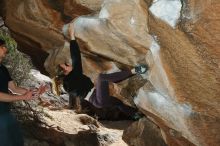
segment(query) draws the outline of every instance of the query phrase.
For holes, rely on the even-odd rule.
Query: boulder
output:
[[[94,83],[99,72],[111,72],[126,68],[131,68],[140,63],[147,64],[150,68],[148,72],[140,78],[131,79],[122,83],[118,86],[114,86],[112,93],[130,105],[136,106],[146,114],[160,129],[167,145],[196,145],[200,146],[217,145],[220,143],[220,110],[219,106],[220,100],[220,52],[218,48],[219,44],[220,12],[220,4],[219,0],[122,0],[102,0],[94,1],[90,0],[86,1],[82,0],[62,0],[49,1],[40,0],[32,1],[22,0],[18,1],[14,0],[5,0],[0,3],[2,9],[0,13],[3,17],[5,22],[20,45],[23,51],[31,55],[33,60],[43,69],[43,63],[48,73],[52,76],[56,76],[57,65],[70,58],[67,40],[62,34],[62,28],[65,23],[74,23],[75,33],[82,52],[83,67],[86,74],[92,78]]]

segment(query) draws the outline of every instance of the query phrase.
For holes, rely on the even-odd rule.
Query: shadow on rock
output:
[[[29,129],[25,136],[26,137],[25,144],[27,146],[106,146],[114,142],[116,138],[116,137],[113,136],[109,134],[100,134],[93,130],[93,129],[82,131],[80,131],[76,134],[69,134],[59,130],[52,128],[33,128],[32,126],[31,130]],[[34,137],[34,141],[29,139],[33,139]],[[36,138],[37,140],[39,142],[36,142]]]

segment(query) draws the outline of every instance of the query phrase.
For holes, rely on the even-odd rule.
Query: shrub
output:
[[[10,36],[6,31],[2,30],[0,30],[0,38],[6,41],[6,45],[8,49],[9,52],[3,62],[7,67],[11,75],[11,76],[16,83],[20,86],[20,85],[25,86],[25,81],[30,78],[29,71],[30,73],[30,69],[34,66],[31,64],[31,60],[28,56],[21,52],[17,50],[17,45],[16,41],[12,38]]]

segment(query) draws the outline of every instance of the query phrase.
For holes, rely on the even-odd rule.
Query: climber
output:
[[[79,47],[75,39],[73,27],[70,24],[68,31],[69,29],[70,41],[70,52],[71,54],[72,62],[68,60],[64,63],[59,64],[59,66],[62,71],[64,76],[60,78],[63,78],[63,83],[64,89],[68,92],[69,96],[69,107],[70,109],[75,108],[77,112],[81,110],[80,104],[80,100],[84,98],[87,94],[94,86],[90,78],[83,74],[82,67],[81,57]]]
[[[16,120],[12,115],[10,111],[10,103],[16,101],[26,100],[30,100],[38,96],[44,92],[45,92],[46,88],[46,86],[40,86],[40,88],[35,91],[28,90],[17,86],[16,85],[11,78],[7,69],[3,64],[1,64],[8,50],[7,49],[6,44],[4,40],[0,39],[0,146],[23,146],[24,144],[22,135],[18,124]],[[13,93],[15,94],[13,95],[9,94],[9,90]]]
[[[121,101],[116,98],[109,95],[109,82],[113,82],[116,83],[130,77],[135,74],[143,74],[147,71],[148,67],[145,65],[140,65],[131,70],[126,70],[119,72],[108,74],[100,74],[98,77],[96,87],[92,93],[88,100],[96,108],[116,107],[120,111],[125,113],[129,117],[134,116],[137,112],[137,110],[129,106],[124,105]],[[94,86],[90,79],[82,73],[82,66],[80,52],[79,47],[75,39],[74,32],[72,24],[70,24],[69,27],[69,33],[71,41],[70,42],[70,49],[72,60],[72,66],[71,64],[66,62],[67,63],[59,64],[59,65],[62,70],[64,75],[65,75],[63,82],[64,86],[64,89],[68,91],[70,95],[70,99],[71,101],[72,99],[71,98],[77,98],[77,96],[80,96],[81,101],[85,102],[84,98],[85,98],[88,93],[93,87]],[[69,102],[70,106],[72,106],[72,101]]]

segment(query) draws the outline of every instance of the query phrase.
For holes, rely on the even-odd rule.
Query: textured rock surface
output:
[[[136,87],[141,85],[140,90],[131,88],[129,83],[125,82],[115,88],[118,92],[115,94],[121,94],[131,100],[131,96],[136,96],[134,101],[138,107],[156,123],[162,129],[163,137],[168,145],[199,145],[204,146],[220,144],[220,110],[219,106],[220,102],[220,52],[218,48],[220,44],[220,0],[168,0],[101,0],[97,1],[71,0],[67,0],[63,1],[59,0],[51,1],[38,0],[34,1],[22,0],[18,1],[14,0],[7,0],[0,2],[3,7],[1,13],[4,17],[5,23],[13,33],[14,37],[23,47],[23,51],[28,52],[42,66],[47,54],[50,54],[45,63],[45,67],[50,74],[54,76],[57,64],[69,58],[68,44],[64,45],[65,40],[61,32],[63,23],[68,23],[76,17],[78,17],[74,22],[75,32],[80,44],[83,54],[83,66],[87,74],[94,79],[99,72],[106,71],[110,72],[122,68],[129,68],[138,63],[147,63],[151,67],[147,74],[142,77],[150,81],[141,84],[138,78],[134,80],[138,83],[132,86]]]
[[[53,128],[35,127],[29,123],[29,128],[26,133],[25,146],[82,146],[110,146],[108,145],[115,146],[127,146],[127,144],[121,139],[123,131],[130,123],[129,121],[109,122],[105,122],[101,123],[85,114],[77,114],[72,110],[67,110],[55,111],[49,110],[45,108],[44,110],[48,117],[43,117],[50,126],[51,124]]]
[[[137,122],[133,123],[132,124],[130,127],[125,130],[123,135],[123,139],[128,142],[129,145],[136,146],[166,146],[165,142],[164,142],[159,128],[149,120],[145,118],[143,118]],[[132,134],[131,132],[132,130]]]

